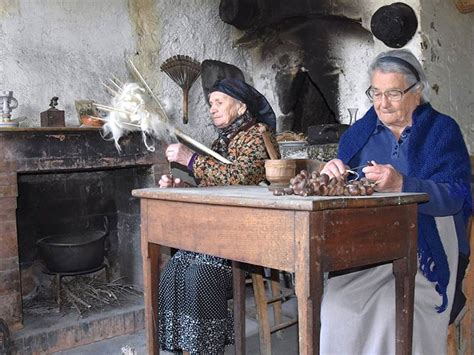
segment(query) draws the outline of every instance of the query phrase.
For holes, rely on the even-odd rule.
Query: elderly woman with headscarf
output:
[[[469,250],[466,227],[472,204],[470,186],[471,171],[469,155],[459,127],[453,119],[434,110],[428,101],[429,86],[421,65],[412,53],[406,50],[394,50],[379,54],[371,65],[369,71],[371,84],[366,93],[373,105],[363,118],[350,127],[340,140],[338,158],[327,163],[322,171],[330,176],[341,176],[350,167],[367,165],[358,172],[375,184],[375,189],[380,192],[417,192],[429,194],[430,201],[418,206],[418,271],[415,281],[415,295],[413,341],[413,352],[419,354],[438,354],[446,352],[447,329],[455,293],[457,271],[461,279],[468,261]],[[395,354],[395,285],[391,263],[361,270],[344,272],[329,279],[323,298],[321,318],[321,354]]]
[[[163,350],[196,354],[223,354],[225,346],[233,342],[233,324],[232,315],[228,309],[227,302],[232,286],[232,275],[229,261],[214,256],[178,250],[165,267],[160,281],[159,296],[159,327],[160,343]],[[274,113],[264,96],[251,86],[238,79],[225,79],[216,83],[210,91],[209,100],[211,117],[219,135],[218,139],[212,144],[212,149],[230,160],[232,164],[228,165],[220,162],[212,157],[198,154],[181,144],[173,144],[167,147],[166,152],[167,159],[187,166],[197,180],[199,186],[240,185],[255,185],[265,180],[264,162],[268,157],[260,129],[264,128],[270,131],[275,129],[276,121]],[[163,175],[159,183],[161,187],[184,186],[183,182],[168,175]],[[277,146],[273,138],[273,145]]]

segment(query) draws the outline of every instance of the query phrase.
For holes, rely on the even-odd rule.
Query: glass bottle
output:
[[[357,116],[358,108],[348,108],[349,116],[349,125],[351,125],[356,122],[357,118]]]

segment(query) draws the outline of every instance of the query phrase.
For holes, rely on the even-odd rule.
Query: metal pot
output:
[[[66,273],[79,272],[94,269],[99,267],[103,264],[105,251],[104,246],[105,237],[108,235],[107,231],[86,231],[84,232],[75,232],[64,234],[48,236],[41,239],[37,242],[40,248],[41,254],[45,261],[49,271],[59,273]]]

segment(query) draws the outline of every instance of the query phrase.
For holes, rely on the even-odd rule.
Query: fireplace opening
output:
[[[344,124],[349,123],[348,108],[356,107],[357,98],[347,95],[341,96],[341,92],[350,92],[360,84],[352,82],[355,73],[359,77],[361,71],[366,71],[368,67],[365,63],[354,71],[355,65],[362,62],[358,54],[365,45],[373,43],[372,33],[363,25],[359,7],[346,3],[342,6],[333,2],[311,2],[300,0],[285,3],[266,0],[255,2],[236,0],[221,0],[219,8],[219,15],[222,21],[239,29],[241,34],[233,43],[235,47],[244,49],[254,54],[257,59],[255,69],[263,77],[271,79],[274,74],[274,89],[281,114],[278,118],[278,132],[289,131],[311,135],[307,127]],[[364,87],[366,78],[361,79]]]
[[[140,202],[130,195],[133,189],[155,186],[156,177],[161,175],[168,166],[162,154],[151,153],[147,151],[138,132],[123,137],[120,142],[123,151],[118,152],[113,144],[104,140],[96,128],[47,128],[6,130],[0,131],[2,154],[0,160],[1,204],[0,238],[3,246],[0,250],[0,275],[5,282],[0,282],[0,316],[12,331],[12,353],[54,353],[116,336],[134,333],[144,328],[144,308],[142,294],[137,295],[131,304],[122,303],[81,315],[74,309],[58,311],[55,295],[57,276],[44,273],[44,263],[36,241],[46,236],[71,233],[102,231],[105,216],[109,222],[109,232],[103,244],[107,249],[105,260],[109,266],[110,280],[119,280],[122,284],[135,285],[140,289],[142,284],[142,273],[140,239]],[[84,290],[80,285],[84,278],[87,283],[94,278],[98,281],[106,281],[106,268],[88,275],[63,277],[64,284]],[[49,290],[52,308],[43,307],[34,299],[43,290]],[[162,148],[157,140],[154,145],[159,153]],[[24,307],[27,302],[37,307]]]
[[[71,233],[104,230],[104,216],[108,221],[109,232],[105,242],[106,258],[109,265],[112,278],[122,278],[129,283],[142,285],[142,271],[140,251],[140,236],[139,201],[131,196],[131,189],[152,185],[153,179],[150,167],[134,167],[92,171],[27,174],[18,174],[18,196],[17,217],[19,260],[22,272],[36,262],[42,262],[38,240],[47,236]]]
[[[33,332],[32,328],[43,329],[58,322],[67,323],[75,318],[98,318],[101,312],[111,313],[114,319],[120,314],[118,323],[123,324],[122,312],[131,313],[133,328],[143,326],[143,303],[141,290],[143,285],[140,245],[140,221],[139,200],[131,196],[132,189],[153,185],[154,179],[152,166],[134,166],[134,167],[68,172],[26,173],[18,174],[17,228],[24,329]],[[70,236],[76,245],[80,245],[82,240],[98,234],[104,241],[104,268],[74,272],[50,272],[46,266],[45,254],[41,252],[38,241],[49,236]],[[107,294],[111,297],[122,297],[116,302],[107,302]],[[74,297],[72,302],[64,302],[66,297]],[[108,226],[103,226],[106,219]],[[83,255],[85,259],[91,255]],[[17,343],[17,350],[21,350]]]

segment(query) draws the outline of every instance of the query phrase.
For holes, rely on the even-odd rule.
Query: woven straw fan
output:
[[[172,80],[180,86],[183,92],[183,123],[188,124],[188,101],[189,91],[192,85],[200,75],[201,69],[201,64],[187,55],[177,55],[167,59],[161,66],[161,70],[167,74]]]

